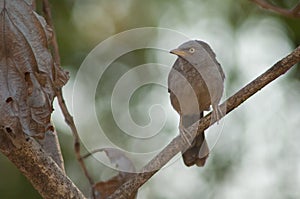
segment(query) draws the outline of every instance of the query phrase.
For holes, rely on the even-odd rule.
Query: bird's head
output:
[[[208,44],[202,41],[196,40],[191,40],[189,41],[184,43],[177,48],[170,51],[170,53],[174,54],[184,59],[190,63],[195,66],[199,64],[202,60],[207,58],[208,57],[209,57],[214,60],[215,60],[215,55],[211,48],[210,48]]]

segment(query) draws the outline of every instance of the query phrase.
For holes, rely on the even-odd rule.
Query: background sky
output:
[[[87,82],[78,82],[79,87],[73,88],[77,72],[86,56],[101,42],[118,33],[135,28],[148,27],[155,27],[171,29],[189,38],[202,40],[210,44],[226,74],[224,99],[232,95],[294,49],[300,42],[300,20],[286,18],[259,8],[249,1],[218,0],[162,0],[86,0],[57,0],[51,1],[55,27],[59,43],[63,68],[70,71],[71,78],[64,90],[65,100],[72,111],[73,89],[86,89]],[[164,169],[159,172],[140,189],[138,198],[159,198],[163,199],[174,198],[246,198],[300,198],[300,154],[298,147],[300,140],[299,130],[300,118],[300,68],[296,67],[260,91],[223,119],[218,126],[213,126],[206,133],[212,151],[204,168],[185,167],[178,154]],[[117,124],[111,109],[111,100],[112,92],[121,76],[143,64],[157,63],[145,69],[147,75],[155,82],[166,82],[166,70],[157,70],[154,66],[161,64],[171,68],[176,58],[165,50],[151,49],[140,49],[122,55],[111,64],[103,74],[98,84],[95,99],[96,115],[105,135],[115,144],[126,151],[148,153],[145,157],[136,161],[137,167],[141,166],[178,134],[178,115],[171,107],[167,90],[163,85],[149,84],[140,87],[131,96],[128,108],[132,120],[139,126],[151,125],[147,132],[131,132],[136,135],[146,136],[138,133],[150,133],[154,129],[161,129],[148,140],[131,139]],[[21,174],[4,156],[0,154],[0,198],[41,198]],[[73,152],[72,137],[70,131],[63,121],[59,108],[55,103],[54,123],[58,131],[67,173],[81,190],[88,194],[88,184],[79,167]],[[95,180],[106,180],[117,173],[94,158],[89,158],[87,162],[89,169]],[[151,34],[144,39],[160,45],[169,38]],[[290,9],[297,1],[273,0],[274,4]],[[78,124],[80,128],[84,128],[89,132],[95,132],[97,128],[88,124],[89,116],[86,116],[85,125]],[[76,108],[85,116],[86,95],[79,99],[83,105]],[[145,73],[136,73],[133,79],[140,81],[144,79]],[[180,43],[175,39],[166,48],[176,48]],[[120,119],[129,119],[123,111],[119,111]],[[152,121],[156,119],[165,121],[162,127]],[[121,99],[115,106],[122,110],[123,105]],[[81,133],[82,139],[92,138]],[[105,158],[105,154],[99,154],[99,158]],[[129,122],[127,128],[131,128]]]

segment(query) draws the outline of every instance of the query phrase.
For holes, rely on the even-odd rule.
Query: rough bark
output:
[[[31,183],[34,187],[41,195],[44,199],[65,199],[72,198],[85,199],[84,195],[80,191],[66,175],[65,173],[56,163],[42,148],[33,138],[29,137],[19,137],[13,141],[18,143],[11,143],[12,138],[9,137],[3,129],[0,129],[0,150],[26,177]]]

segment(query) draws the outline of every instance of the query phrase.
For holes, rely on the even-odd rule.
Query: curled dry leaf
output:
[[[105,148],[98,151],[104,151],[107,156],[112,164],[114,164],[117,169],[119,170],[119,174],[113,177],[106,181],[97,182],[94,187],[96,194],[97,199],[101,199],[106,198],[112,194],[116,190],[124,183],[125,183],[130,176],[130,174],[135,172],[135,167],[132,161],[121,151],[117,149],[113,148]],[[132,199],[136,198],[137,193],[135,193],[128,199]]]
[[[45,132],[53,129],[50,121],[50,117],[53,110],[52,105],[55,94],[55,90],[60,88],[68,81],[68,75],[58,66],[54,62],[48,48],[48,42],[51,32],[44,19],[32,10],[32,6],[27,1],[19,0],[0,0],[0,116],[0,127],[12,136],[21,131],[30,136],[43,137]]]
[[[106,155],[109,159],[112,164],[115,164],[116,168],[119,170],[122,175],[127,175],[125,174],[129,172],[131,173],[135,172],[135,167],[133,163],[121,150],[114,148],[103,148],[105,149],[101,149],[105,152]],[[124,172],[125,171],[127,172]]]
[[[104,199],[108,197],[114,193],[122,184],[126,182],[127,179],[121,176],[122,175],[117,175],[106,181],[97,182],[94,187],[94,188],[96,191],[96,199]],[[135,193],[134,193],[127,199],[135,199],[137,196],[137,192]]]

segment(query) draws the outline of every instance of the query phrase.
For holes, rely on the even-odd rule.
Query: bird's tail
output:
[[[198,134],[193,141],[190,147],[184,152],[182,154],[183,159],[186,166],[191,166],[195,164],[200,167],[204,166],[204,165],[209,154],[209,149],[206,141],[204,132],[198,132]],[[182,119],[182,125],[186,128],[188,127],[198,120],[203,117],[203,113],[199,114],[201,115],[184,115]]]

